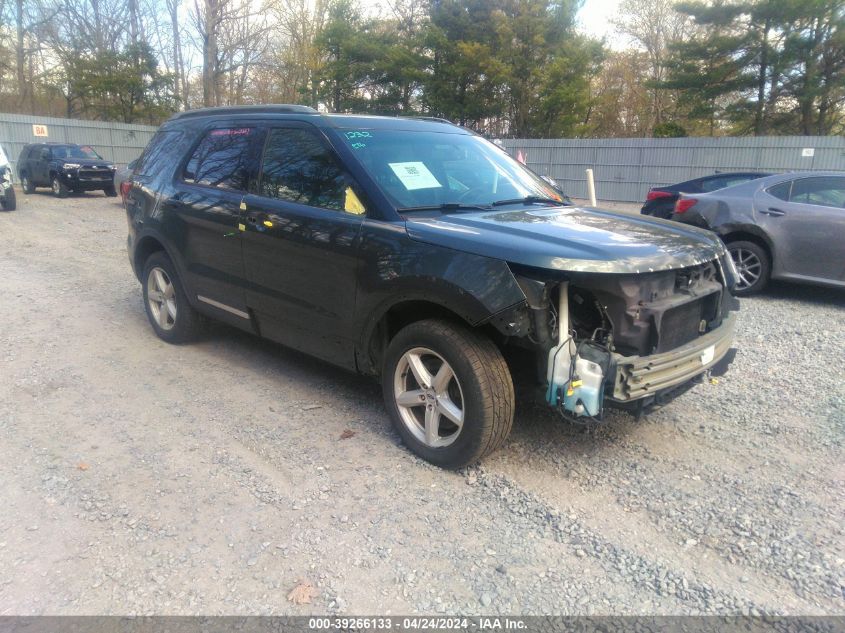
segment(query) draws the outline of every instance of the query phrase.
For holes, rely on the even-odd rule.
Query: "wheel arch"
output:
[[[177,255],[174,249],[158,234],[154,232],[148,232],[137,235],[131,254],[131,263],[136,276],[140,282],[143,271],[144,263],[154,252],[161,251],[165,252],[174,265],[190,302],[193,304],[192,296],[189,291],[188,280],[181,260]]]
[[[461,309],[460,304],[456,305],[453,297],[422,295],[399,296],[381,305],[368,319],[356,351],[356,361],[360,371],[369,374],[379,374],[384,353],[393,337],[403,328],[415,322],[427,319],[442,319],[487,333],[495,341],[496,328],[489,322],[494,315],[479,314],[476,310],[469,311]]]
[[[775,253],[774,245],[764,231],[753,225],[733,225],[721,227],[718,232],[719,236],[726,245],[738,241],[748,241],[756,244],[765,250],[770,260],[770,264],[774,269]]]

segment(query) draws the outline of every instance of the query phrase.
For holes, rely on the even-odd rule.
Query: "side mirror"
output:
[[[43,160],[49,160],[50,158],[50,151],[47,149],[42,149],[40,153],[40,158]]]

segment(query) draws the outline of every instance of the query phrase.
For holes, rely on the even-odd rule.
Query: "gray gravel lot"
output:
[[[481,465],[456,473],[440,471],[404,451],[390,428],[377,384],[220,325],[200,344],[170,347],[151,333],[125,253],[125,218],[119,203],[94,193],[59,201],[43,193],[19,197],[19,210],[0,214],[0,476],[4,504],[0,516],[0,614],[227,614],[390,613],[651,614],[746,613],[837,614],[845,613],[845,470],[842,463],[845,432],[845,292],[779,284],[763,297],[742,300],[736,361],[727,377],[698,385],[678,400],[639,421],[618,412],[597,430],[573,426],[541,408],[522,402],[510,442]],[[299,581],[312,582],[318,593],[310,604],[294,605],[286,597]]]

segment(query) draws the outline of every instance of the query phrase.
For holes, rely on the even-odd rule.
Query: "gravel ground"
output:
[[[702,384],[643,420],[613,413],[601,428],[574,427],[539,407],[522,402],[510,442],[481,465],[456,473],[440,471],[404,451],[389,426],[376,384],[221,325],[203,341],[186,347],[171,347],[154,337],[142,310],[140,288],[126,261],[124,212],[116,201],[93,193],[59,202],[45,193],[19,197],[19,210],[0,214],[0,378],[0,475],[4,504],[0,517],[0,614],[238,614],[377,613],[652,614],[745,613],[838,614],[845,612],[845,471],[842,464],[845,433],[845,292],[783,285],[741,304],[737,360],[725,378]],[[310,604],[294,605],[287,594],[303,580],[317,591]]]

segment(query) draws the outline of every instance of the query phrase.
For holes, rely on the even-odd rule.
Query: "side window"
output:
[[[790,197],[790,192],[792,187],[793,181],[787,181],[770,187],[766,190],[769,194],[783,201],[789,201]]]
[[[845,178],[833,176],[813,177],[795,180],[792,189],[790,200],[792,202],[839,208],[845,208]]]
[[[726,177],[723,186],[725,188],[744,183],[749,181],[753,179],[753,177],[747,176],[735,176],[733,177]]]
[[[255,133],[255,128],[243,127],[241,128],[223,128],[210,130],[194,151],[183,172],[183,178],[185,182],[233,190],[246,190],[249,173],[250,149]]]
[[[259,193],[266,197],[281,199],[321,208],[358,213],[363,212],[350,208],[348,197],[353,195],[343,171],[333,156],[325,147],[315,133],[305,129],[272,129],[269,134],[264,153]]]
[[[725,188],[727,180],[723,177],[715,177],[713,178],[709,178],[701,182],[701,188],[703,192],[710,192]]]
[[[161,158],[167,154],[167,150],[172,148],[182,133],[177,131],[159,131],[153,137],[140,157],[127,166],[132,168],[134,173],[141,175],[153,175],[159,171],[158,164]]]

